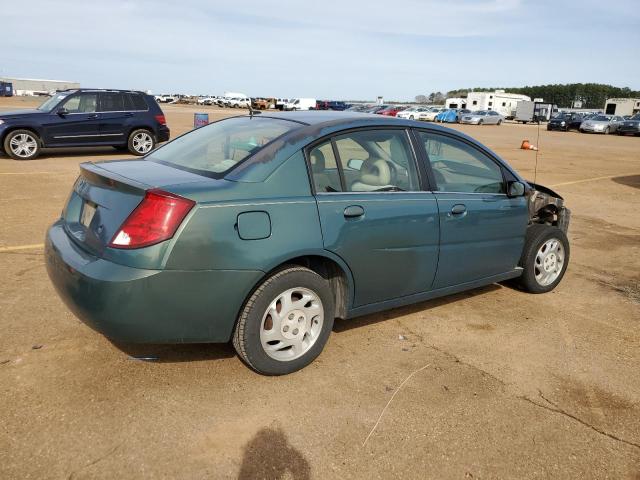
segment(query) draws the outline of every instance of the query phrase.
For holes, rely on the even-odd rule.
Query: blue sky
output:
[[[273,1],[141,0],[135,1],[31,0],[3,4],[0,16],[3,46],[0,50],[0,76],[75,80],[88,87],[133,88],[162,93],[220,94],[228,90],[256,96],[305,97],[345,99],[373,99],[378,95],[397,100],[413,99],[415,95],[475,86],[518,86],[553,83],[598,82],[640,90],[640,4],[638,0],[601,1],[587,0],[373,0]]]

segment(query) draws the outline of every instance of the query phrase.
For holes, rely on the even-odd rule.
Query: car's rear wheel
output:
[[[129,136],[127,147],[130,153],[137,156],[141,156],[145,155],[154,149],[156,144],[155,136],[149,130],[143,129],[136,129]]]
[[[414,120],[414,116],[412,115],[410,115],[409,118],[410,120]]]
[[[332,292],[327,281],[315,272],[303,267],[293,266],[279,271],[265,280],[248,299],[239,316],[233,337],[233,344],[238,354],[246,364],[259,373],[267,375],[281,375],[291,373],[304,367],[313,361],[321,352],[333,327],[334,315],[334,305]]]
[[[608,127],[606,127],[604,131],[604,134],[607,135],[610,133],[610,128]]]
[[[3,144],[5,152],[12,158],[16,160],[29,160],[34,159],[39,155],[41,148],[41,143],[39,137],[33,132],[25,129],[11,131],[6,137]]]
[[[497,123],[497,125],[501,125],[502,121],[503,120],[499,120]]]
[[[523,269],[523,274],[518,280],[519,285],[526,291],[533,293],[545,293],[554,289],[561,281],[566,271],[569,262],[570,250],[568,239],[562,230],[555,226],[536,224],[528,228],[527,234],[520,264]]]

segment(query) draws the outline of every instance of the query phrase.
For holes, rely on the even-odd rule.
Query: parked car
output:
[[[461,117],[473,113],[467,109],[447,109],[437,114],[434,121],[441,123],[458,123]]]
[[[374,113],[376,113],[382,115],[394,117],[405,108],[401,106],[388,106],[387,108],[380,110]]]
[[[376,105],[372,105],[361,111],[364,113],[368,113],[375,114],[390,107],[390,105],[382,104],[383,105],[377,104]]]
[[[478,125],[487,124],[500,125],[504,119],[502,115],[495,111],[487,110],[481,110],[462,116],[460,123],[467,124],[473,124]]]
[[[280,110],[280,111],[284,110],[284,107],[286,103],[288,103],[289,100],[285,98],[278,98],[276,102],[276,109]]]
[[[430,107],[430,109],[422,115],[422,119],[421,117],[420,120],[429,121],[435,121],[436,118],[438,114],[445,110],[445,108],[439,107]]]
[[[0,142],[6,154],[17,160],[30,160],[36,158],[43,148],[60,147],[112,146],[118,149],[126,150],[135,155],[145,155],[155,148],[156,144],[169,140],[170,132],[166,124],[165,116],[153,97],[142,92],[118,90],[73,89],[62,91],[51,97],[36,109],[0,112]]]
[[[547,130],[559,130],[568,131],[572,129],[578,129],[580,125],[584,119],[584,116],[578,113],[570,113],[566,112],[564,113],[560,113],[551,118],[547,124]]]
[[[421,120],[420,114],[430,111],[428,107],[417,106],[413,106],[408,108],[397,113],[396,117],[398,118],[414,120]]]
[[[618,135],[625,135],[629,134],[634,135],[640,135],[640,113],[639,113],[619,124],[616,131]]]
[[[332,330],[334,318],[347,319],[511,279],[531,293],[551,292],[563,278],[570,258],[566,232],[570,217],[561,197],[548,188],[527,182],[512,167],[482,144],[457,131],[413,121],[343,112],[294,112],[235,117],[219,121],[187,133],[140,160],[84,163],[61,217],[47,231],[45,253],[47,272],[60,297],[81,320],[115,341],[163,343],[232,342],[240,356],[253,370],[270,375],[287,374],[305,366],[320,354]]]
[[[249,108],[249,107],[251,103],[251,99],[246,97],[235,97],[237,98],[232,98],[228,99],[228,102],[226,102],[226,106],[230,108]]]
[[[369,105],[361,104],[354,104],[347,108],[346,110],[352,112],[364,112],[373,106]]]
[[[578,130],[583,133],[591,132],[592,133],[600,133],[607,134],[616,132],[619,125],[624,121],[621,116],[607,115],[600,114],[583,121]]]
[[[329,110],[338,111],[343,111],[350,107],[349,106],[349,105],[343,101],[329,101],[328,104],[328,108]]]
[[[307,110],[314,109],[316,105],[316,99],[310,98],[294,98],[284,105],[284,110],[290,111],[303,110]]]

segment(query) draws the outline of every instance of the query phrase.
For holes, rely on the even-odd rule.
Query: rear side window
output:
[[[339,172],[331,141],[328,140],[310,150],[309,154],[309,158],[313,180],[316,192],[337,192],[342,190]]]
[[[133,93],[123,93],[124,98],[124,102],[125,110],[139,111],[148,110],[148,106],[147,106],[146,102],[141,94]]]
[[[151,153],[147,158],[153,161],[157,161],[198,173],[217,177],[260,150],[267,144],[291,130],[300,126],[300,124],[284,120],[265,117],[245,117],[237,117],[213,123],[195,130],[176,139]]]
[[[124,99],[124,95],[118,92],[104,92],[100,94],[100,112],[125,111]]]
[[[501,167],[485,154],[464,142],[446,136],[424,132],[418,132],[419,137],[424,144],[435,179],[438,191],[445,192],[470,193],[505,193],[505,187]]]

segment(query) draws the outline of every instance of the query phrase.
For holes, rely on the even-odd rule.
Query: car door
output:
[[[124,105],[129,103],[125,101],[125,96],[123,92],[100,92],[99,99],[99,110],[101,117],[100,128],[101,142],[106,143],[123,144],[127,141],[128,126],[135,113],[131,111]]]
[[[99,115],[97,111],[97,92],[80,92],[71,95],[49,114],[43,122],[44,137],[46,146],[82,145],[95,143],[99,134]]]
[[[440,246],[438,269],[433,288],[445,288],[513,271],[517,265],[522,252],[528,220],[527,202],[524,196],[511,198],[506,195],[505,175],[515,177],[491,155],[463,139],[442,133],[417,131],[417,136],[432,182],[436,187],[435,196],[439,206]]]
[[[429,290],[434,278],[437,264],[439,231],[437,203],[433,194],[422,189],[421,178],[409,139],[408,131],[404,129],[362,129],[323,140],[307,150],[320,219],[324,248],[341,257],[350,268],[354,279],[354,307],[360,306],[401,297]]]

